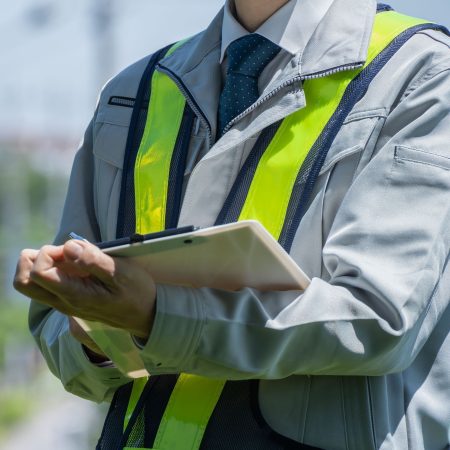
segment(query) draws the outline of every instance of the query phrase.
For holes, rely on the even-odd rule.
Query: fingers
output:
[[[115,268],[116,270],[114,259],[101,251],[98,247],[90,243],[83,241],[70,240],[64,244],[63,252],[65,260],[71,262],[82,272],[90,275],[98,279],[108,286],[114,284]]]
[[[65,295],[72,295],[79,290],[79,279],[70,277],[63,271],[60,268],[64,261],[63,246],[56,246],[46,245],[38,251],[34,250],[24,250],[21,254],[17,267],[14,283],[14,287],[20,292],[38,302],[45,304],[62,312],[68,314],[72,312],[70,303],[66,301]]]
[[[24,249],[21,253],[17,264],[13,284],[15,289],[22,293],[22,294],[27,295],[29,289],[32,282],[30,279],[30,272],[33,266],[36,257],[39,251],[36,250],[28,249]]]
[[[14,279],[14,286],[16,289],[27,286],[30,281],[29,276],[35,260],[39,251],[31,249],[24,249],[21,253],[17,264]]]
[[[91,276],[99,280],[108,287],[114,285],[115,263],[112,257],[105,254],[94,245],[87,242],[71,240],[63,246],[46,245],[38,251],[27,249],[22,252],[17,267],[14,282],[15,288],[26,295],[31,286],[40,286],[45,289],[50,289],[55,293],[59,293],[53,290],[60,285],[70,285],[79,278]]]
[[[36,274],[43,275],[50,270],[57,267],[57,263],[63,261],[64,257],[63,252],[61,246],[45,245],[40,249],[35,258],[33,266],[31,270],[31,275]]]
[[[13,284],[15,289],[22,294],[28,297],[31,297],[36,300],[45,303],[56,300],[55,296],[37,284],[31,279],[30,275],[39,252],[38,250],[26,249],[21,252],[16,268]]]
[[[114,285],[114,273],[115,267],[113,259],[105,254],[95,246],[87,242],[70,240],[60,247],[46,246],[39,251],[30,274],[31,279],[37,284],[63,299],[69,300],[76,297],[90,296],[97,289],[101,287],[107,288]]]
[[[63,261],[64,258],[62,246],[58,246],[46,245],[40,249],[34,261],[33,266],[30,271],[30,279],[35,283],[46,289],[47,289],[52,285],[64,283],[66,277],[62,271],[58,268],[59,262]]]
[[[68,242],[65,246],[55,246],[49,245],[42,247],[39,251],[33,250],[24,250],[21,254],[17,267],[14,283],[16,289],[35,300],[58,310],[67,315],[74,316],[81,316],[93,320],[98,319],[97,309],[101,308],[104,303],[92,301],[99,298],[109,299],[114,283],[114,262],[112,258],[104,254],[93,244]]]

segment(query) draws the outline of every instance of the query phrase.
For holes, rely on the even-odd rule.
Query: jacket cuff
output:
[[[112,360],[103,358],[102,356],[97,354],[84,345],[82,343],[82,347],[83,351],[90,362],[98,367],[110,367],[114,366],[114,364]],[[96,361],[96,359],[102,360],[100,361]]]
[[[107,400],[110,395],[109,388],[115,388],[130,380],[125,376],[113,365],[98,365],[91,362],[84,351],[81,343],[71,336],[70,332],[65,332],[60,336],[62,353],[61,374],[61,380],[66,390],[82,397],[91,399],[98,402]],[[68,361],[64,361],[67,357]]]
[[[158,374],[181,373],[187,362],[192,356],[196,350],[205,321],[205,314],[202,302],[199,296],[199,290],[177,286],[165,285],[157,285],[157,291],[156,314],[151,334],[148,341],[142,350],[141,357],[148,372],[154,375]]]

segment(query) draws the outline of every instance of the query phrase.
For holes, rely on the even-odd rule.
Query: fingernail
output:
[[[66,243],[66,255],[72,259],[74,260],[78,259],[81,255],[83,251],[83,247],[77,242],[75,240],[71,240]]]

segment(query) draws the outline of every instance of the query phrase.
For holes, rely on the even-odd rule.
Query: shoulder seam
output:
[[[449,42],[448,43],[443,40],[438,39],[429,32],[436,31],[438,30],[434,30],[428,29],[430,30],[423,30],[418,33],[419,34],[425,35],[427,36],[436,42],[443,45],[449,49],[450,49],[450,37],[446,34],[441,31],[442,34],[447,37]]]
[[[442,62],[438,63],[434,65],[421,77],[412,84],[408,88],[404,93],[400,101],[401,101],[408,97],[412,93],[426,82],[445,72],[450,72],[450,57],[448,66],[442,67],[441,69],[435,70],[437,68],[442,65]]]
[[[144,66],[142,72],[144,71],[150,59],[155,52],[148,55],[130,64],[121,70],[117,73],[116,73],[108,80],[106,82],[103,86],[100,92],[100,96],[103,97],[105,92],[113,89],[116,84],[120,82],[121,79],[126,76],[126,72],[132,68],[140,63]],[[140,80],[140,75],[139,78]]]

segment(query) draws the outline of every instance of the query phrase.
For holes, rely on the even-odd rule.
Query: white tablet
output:
[[[197,287],[207,287],[231,290],[238,290],[245,287],[256,288],[263,291],[305,289],[311,280],[258,221],[242,221],[234,223],[201,229],[185,233],[166,236],[135,243],[107,248],[103,250],[112,256],[129,257],[141,262],[150,272],[157,283]]]

